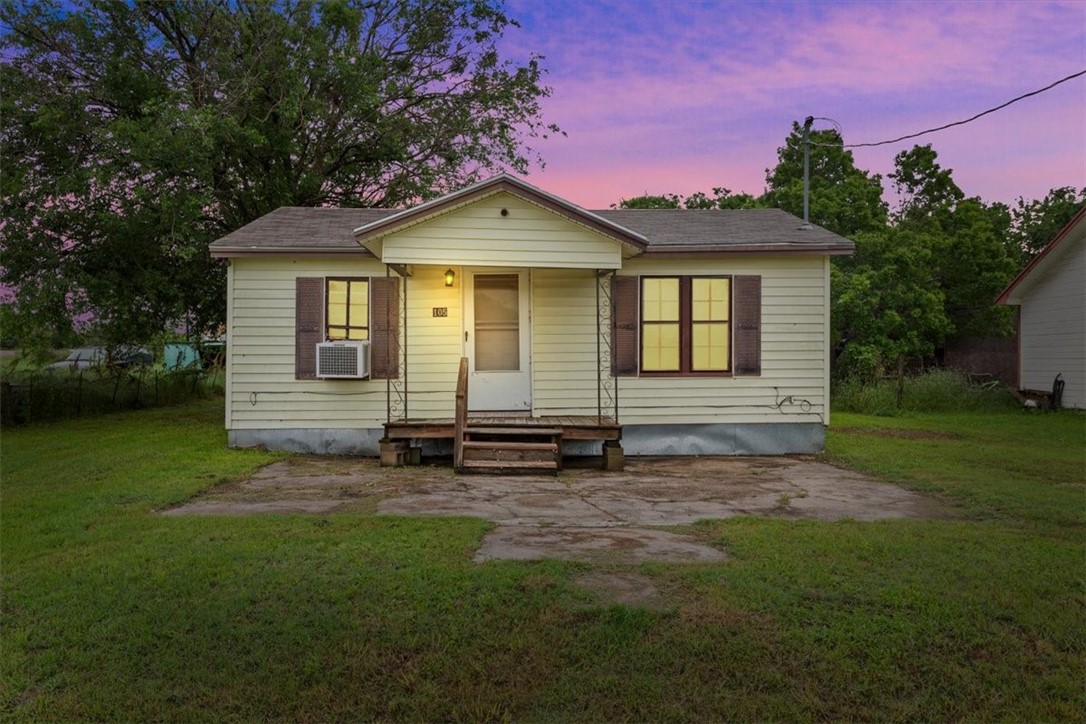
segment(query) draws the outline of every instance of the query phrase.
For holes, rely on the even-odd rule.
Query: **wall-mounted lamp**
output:
[[[452,287],[454,283],[455,279],[455,273],[450,267],[444,274],[444,282],[446,287]]]

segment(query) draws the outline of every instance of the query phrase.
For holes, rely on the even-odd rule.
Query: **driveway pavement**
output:
[[[374,460],[319,457],[293,457],[267,466],[245,481],[222,486],[183,506],[166,511],[166,515],[201,514],[314,513],[359,510],[385,515],[472,516],[496,522],[476,554],[476,560],[555,558],[610,563],[637,563],[647,561],[717,561],[725,559],[725,552],[685,534],[664,529],[701,520],[749,515],[826,520],[948,517],[948,511],[934,499],[805,457],[631,458],[621,474],[589,469],[566,470],[558,476],[456,475],[447,467],[379,468]]]

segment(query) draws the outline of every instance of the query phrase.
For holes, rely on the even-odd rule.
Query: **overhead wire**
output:
[[[1086,68],[1056,81],[1044,87],[1018,96],[997,106],[988,109],[974,115],[969,118],[887,140],[875,142],[848,144],[841,146],[834,144],[811,142],[813,146],[839,147],[848,148],[874,147],[891,144],[970,123],[984,116],[994,113],[1022,100],[1038,95],[1064,83],[1086,74]],[[818,120],[826,120],[833,123],[839,136],[843,137],[840,126],[837,122],[827,118],[819,118]]]

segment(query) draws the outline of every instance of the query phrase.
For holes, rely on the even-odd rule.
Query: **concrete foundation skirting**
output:
[[[820,423],[767,423],[662,425],[623,425],[622,445],[627,456],[652,455],[767,455],[813,453],[822,452],[825,444],[825,427]]]
[[[228,431],[228,445],[233,448],[261,447],[271,450],[310,454],[378,456],[380,449],[380,440],[384,433],[383,428],[370,429],[348,428],[315,428],[313,429],[245,429]]]
[[[825,428],[819,423],[766,423],[756,424],[624,425],[621,444],[626,456],[666,455],[770,455],[822,452],[825,442]],[[379,456],[383,429],[331,428],[309,429],[264,429],[228,431],[229,446],[237,448],[254,447],[310,454],[353,455]],[[567,441],[563,446],[564,455],[601,455],[600,441]],[[452,455],[451,440],[423,440],[422,455]]]

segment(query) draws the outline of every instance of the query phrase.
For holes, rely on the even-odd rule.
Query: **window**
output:
[[[326,331],[325,338],[329,340],[366,340],[370,339],[369,316],[369,280],[365,278],[327,278],[325,298],[326,302]]]
[[[316,277],[295,277],[295,380],[316,380],[316,345],[331,339],[370,340],[371,379],[397,379],[400,375],[399,359],[400,311],[401,286],[400,278],[391,276],[374,276],[370,278],[330,278]]]
[[[718,374],[730,372],[730,345],[731,277],[697,277],[683,276],[679,277],[643,277],[641,288],[641,372],[668,374]]]

